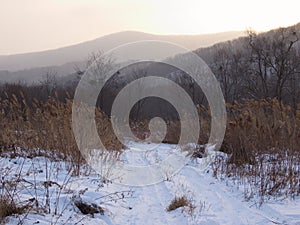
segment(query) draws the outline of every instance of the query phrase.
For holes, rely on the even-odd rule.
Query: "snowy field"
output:
[[[29,158],[25,157],[5,158],[0,158],[1,178],[0,191],[4,192],[9,189],[14,195],[18,202],[32,206],[28,213],[17,216],[12,216],[7,219],[7,224],[48,224],[93,224],[122,225],[173,224],[177,225],[190,224],[215,225],[274,224],[300,225],[300,199],[287,199],[271,200],[258,208],[254,199],[245,202],[241,188],[233,184],[232,180],[218,180],[214,178],[210,167],[203,169],[200,159],[189,162],[181,171],[172,176],[166,176],[165,180],[157,184],[140,187],[127,186],[103,180],[89,168],[81,168],[81,175],[75,177],[67,162],[54,162],[44,157]],[[186,196],[194,207],[182,207],[170,212],[166,210],[175,196]],[[94,204],[101,208],[100,213],[83,214],[76,205],[76,202],[83,202],[90,205]],[[155,155],[148,154],[149,159],[164,157],[168,151],[173,151],[174,146],[162,144],[152,153]],[[142,163],[146,161],[132,156],[129,149],[122,157],[132,163]],[[149,148],[149,144],[130,143],[130,148],[139,149]]]

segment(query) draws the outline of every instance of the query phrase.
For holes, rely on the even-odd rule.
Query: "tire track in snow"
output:
[[[187,224],[186,218],[176,215],[174,215],[166,211],[167,206],[169,205],[174,196],[173,195],[170,189],[166,185],[164,181],[159,183],[142,187],[135,187],[134,189],[136,198],[131,199],[128,203],[132,206],[132,210],[129,211],[124,219],[122,224],[136,224],[150,225],[154,224],[159,225]],[[135,163],[139,165],[149,165],[152,163],[147,158],[147,154],[142,153],[138,155],[130,153],[124,157],[128,162]]]

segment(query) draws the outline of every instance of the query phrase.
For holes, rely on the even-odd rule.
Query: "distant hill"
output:
[[[106,51],[125,43],[144,40],[156,40],[169,41],[186,47],[192,50],[200,47],[204,47],[212,45],[218,42],[229,40],[245,35],[245,33],[240,31],[226,32],[213,34],[193,35],[157,35],[140,32],[130,31],[125,31],[104,36],[97,39],[70,46],[57,49],[39,52],[11,55],[0,55],[0,70],[17,71],[40,67],[59,66],[68,63],[84,61],[91,52]]]

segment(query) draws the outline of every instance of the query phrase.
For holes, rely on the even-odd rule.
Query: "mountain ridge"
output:
[[[17,71],[38,67],[57,66],[79,61],[82,61],[86,59],[91,52],[102,51],[104,52],[125,43],[144,40],[156,40],[169,41],[183,46],[192,50],[202,47],[210,46],[218,42],[229,40],[242,36],[243,36],[244,32],[238,31],[230,31],[211,34],[189,35],[159,35],[136,31],[123,31],[117,33],[109,34],[95,39],[64,47],[43,51],[24,53],[9,55],[0,55],[0,70]]]

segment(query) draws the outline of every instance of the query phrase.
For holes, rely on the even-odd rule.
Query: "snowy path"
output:
[[[95,175],[71,178],[68,190],[63,191],[60,202],[60,207],[67,205],[66,209],[58,219],[54,215],[29,213],[23,224],[75,224],[138,225],[183,225],[187,224],[200,225],[244,225],[251,224],[256,225],[275,224],[300,225],[300,199],[279,201],[264,204],[261,208],[257,208],[253,201],[244,201],[242,191],[237,189],[235,185],[226,185],[227,181],[220,181],[212,177],[211,168],[204,171],[200,170],[200,165],[194,162],[189,165],[185,166],[181,171],[167,180],[154,185],[139,187],[133,187],[112,183],[99,188],[100,179]],[[100,204],[105,210],[105,215],[85,216],[78,212],[72,204],[64,203],[70,200],[71,194],[81,190],[87,190],[82,197],[86,200],[92,202],[96,202],[97,198],[109,193],[131,190],[133,194],[131,197],[115,202],[107,202]],[[43,164],[46,160],[42,158],[36,158],[34,165],[31,159],[13,159],[1,158],[3,165],[10,167],[18,166],[24,160],[24,172],[28,171],[28,176],[24,175],[24,178],[32,183],[34,182],[32,175],[32,164],[36,168],[43,168]],[[193,213],[182,212],[182,207],[168,213],[166,209],[174,197],[186,195],[196,207]],[[159,158],[159,152],[153,152],[146,157],[146,154],[134,155],[130,151],[128,155],[123,158],[131,163],[140,165],[149,163],[150,164]],[[163,145],[157,149],[162,151],[163,157],[167,155],[168,149],[173,152],[174,146]],[[59,177],[57,176],[57,183],[62,184],[66,176],[66,172],[62,166]],[[27,189],[24,192],[23,199],[28,199],[33,190]],[[38,173],[36,179],[42,183],[45,178],[45,174]],[[137,143],[130,143],[135,148],[144,148],[143,144]],[[19,221],[15,218],[10,218],[9,224],[17,224]],[[44,192],[41,191],[38,197],[42,199]]]

